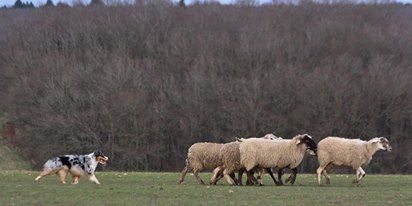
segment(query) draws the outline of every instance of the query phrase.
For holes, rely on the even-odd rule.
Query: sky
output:
[[[32,1],[35,6],[43,5],[48,0],[20,0],[23,2],[28,2]],[[0,6],[5,6],[3,5],[10,6],[14,4],[16,0],[0,0]],[[55,4],[59,2],[65,2],[69,3],[78,0],[52,0]],[[234,0],[215,0],[223,3],[230,3],[234,2]],[[396,0],[397,2],[406,3],[412,3],[412,0]],[[260,3],[264,3],[271,2],[271,0],[259,0]],[[193,0],[186,0],[184,1],[188,3],[192,1]],[[89,0],[83,0],[81,1],[87,2],[91,1]]]

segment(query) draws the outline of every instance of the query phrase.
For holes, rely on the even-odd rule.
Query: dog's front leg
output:
[[[97,179],[94,174],[90,174],[92,175],[89,175],[89,181],[93,182],[97,184],[101,184],[100,183]]]

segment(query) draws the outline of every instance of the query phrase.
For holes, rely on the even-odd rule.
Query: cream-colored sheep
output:
[[[284,168],[288,167],[293,170],[300,164],[307,149],[312,154],[316,154],[317,147],[316,144],[309,135],[306,134],[302,135],[298,135],[291,139],[282,139],[274,141],[269,140],[265,139],[253,139],[241,142],[239,149],[240,151],[240,161],[241,165],[245,167],[246,171],[251,171],[254,167],[267,168]]]
[[[220,156],[222,165],[214,170],[214,175],[212,176],[210,184],[216,184],[222,174],[226,179],[228,183],[232,185],[236,184],[235,182],[236,178],[234,178],[234,172],[238,171],[238,175],[237,184],[242,186],[242,175],[244,172],[244,167],[240,163],[240,153],[239,149],[240,143],[244,141],[248,141],[256,139],[263,139],[272,140],[283,139],[272,134],[267,134],[260,138],[253,137],[249,138],[234,138],[238,141],[225,144],[220,151]],[[248,185],[256,181],[253,176],[253,172],[256,172],[258,175],[258,179],[261,179],[263,174],[263,168],[255,168],[254,171],[247,173],[248,179]],[[266,169],[271,176],[275,183],[277,183],[270,169]]]
[[[192,170],[194,175],[200,184],[204,184],[203,180],[198,175],[201,170],[206,168],[209,169],[213,169],[221,165],[220,151],[224,144],[214,143],[210,143],[204,142],[206,143],[195,143],[189,148],[185,166],[182,172],[181,177],[179,181],[180,185],[184,180],[185,176],[188,171]]]
[[[282,137],[278,137],[271,133],[269,133],[267,134],[262,137],[255,137],[243,138],[239,138],[235,137],[235,140],[241,142],[244,140],[262,139],[275,140],[279,139],[283,139]]]
[[[239,148],[240,142],[237,141],[233,142],[227,143],[223,145],[220,151],[221,165],[214,170],[214,174],[211,179],[211,184],[215,184],[219,180],[222,173],[226,178],[231,180],[230,182],[228,179],[228,183],[233,184],[237,184],[233,181],[232,177],[226,177],[237,171],[239,171],[238,178],[238,184],[241,184],[242,180],[242,176],[243,172],[242,167],[240,164],[240,157]]]
[[[328,174],[333,165],[338,165],[349,166],[356,170],[356,174],[354,182],[357,185],[359,185],[360,181],[365,175],[365,173],[361,166],[366,165],[371,161],[373,154],[379,150],[391,151],[391,147],[388,140],[383,137],[377,137],[372,139],[368,141],[364,141],[359,139],[349,139],[337,137],[328,137],[318,142],[318,155],[319,167],[317,170],[317,178],[319,186],[321,186],[321,174],[323,173],[326,179],[326,184],[330,186],[330,178]]]

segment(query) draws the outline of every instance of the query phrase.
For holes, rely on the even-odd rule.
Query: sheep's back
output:
[[[203,143],[196,143],[192,145],[189,149],[188,154],[188,158],[189,162],[193,162],[200,163],[206,168],[214,168],[220,165],[221,164],[220,157],[220,149],[222,148],[223,144],[215,143],[209,143],[205,142]]]
[[[286,148],[290,142],[290,140],[281,140],[283,141],[277,140],[257,139],[253,140],[245,141],[240,144],[240,148],[241,164],[245,166],[248,170],[249,169],[254,166],[267,167],[271,167],[278,164],[283,159],[289,154],[285,153]]]
[[[355,163],[359,160],[360,161],[363,155],[364,145],[364,141],[357,139],[349,139],[337,137],[328,137],[318,142],[318,159],[320,164],[326,164],[331,162],[337,165],[343,165],[350,166],[354,164],[358,165],[359,163]]]
[[[239,145],[240,147],[240,142],[232,142],[223,145],[221,150],[220,151],[221,158],[223,166],[229,170],[229,171],[233,171],[241,169],[240,158],[240,150]]]

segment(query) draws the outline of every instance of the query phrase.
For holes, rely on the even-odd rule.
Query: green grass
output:
[[[14,171],[0,171],[0,205],[213,205],[324,205],[412,205],[412,175],[366,175],[361,187],[354,187],[352,183],[353,175],[332,175],[332,187],[317,187],[314,174],[299,175],[294,186],[274,186],[266,175],[265,180],[266,185],[261,187],[253,186],[232,187],[221,181],[218,186],[206,186],[198,185],[193,176],[188,175],[184,185],[178,185],[177,181],[179,177],[179,173],[145,173],[101,172],[96,175],[103,185],[95,185],[90,183],[84,178],[80,179],[79,185],[63,185],[58,182],[57,176],[47,176],[39,182],[33,182],[38,172]],[[200,174],[204,180],[211,176],[207,173]]]
[[[31,169],[31,165],[30,162],[24,160],[17,154],[15,150],[6,145],[3,145],[3,144],[0,136],[0,170],[27,170]]]

